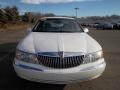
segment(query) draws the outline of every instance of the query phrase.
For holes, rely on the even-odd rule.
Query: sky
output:
[[[49,13],[53,13],[57,15],[74,16],[75,16],[75,9],[73,8],[77,7],[79,8],[78,13],[78,17],[95,16],[103,16],[117,14],[115,15],[120,15],[120,0],[0,0],[0,7],[12,6],[16,6],[18,7],[21,14],[25,12],[36,12]]]

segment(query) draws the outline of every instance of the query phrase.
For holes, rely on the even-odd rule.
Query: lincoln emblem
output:
[[[60,57],[60,58],[64,58],[64,53],[65,52],[62,51],[58,52],[58,53]]]

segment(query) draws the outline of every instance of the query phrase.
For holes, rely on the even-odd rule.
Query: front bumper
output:
[[[13,64],[15,70],[18,76],[27,80],[38,82],[46,83],[57,84],[64,84],[73,83],[89,80],[99,77],[103,72],[105,70],[106,64],[104,60],[105,59],[98,60],[97,62],[86,64],[81,64],[80,66],[72,68],[66,69],[54,69],[46,67],[39,65],[32,64],[23,62],[15,59],[14,63]]]

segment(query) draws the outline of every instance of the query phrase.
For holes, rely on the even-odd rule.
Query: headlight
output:
[[[38,64],[39,63],[35,54],[32,54],[28,53],[18,50],[16,52],[16,59],[26,62],[31,63]]]
[[[85,57],[83,63],[87,63],[94,62],[102,58],[103,58],[103,52],[101,51],[97,51],[99,52],[92,53],[85,55]]]

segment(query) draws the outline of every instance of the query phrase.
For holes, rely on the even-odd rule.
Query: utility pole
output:
[[[73,9],[75,9],[76,17],[77,19],[77,11],[80,9],[77,7],[75,8]]]

